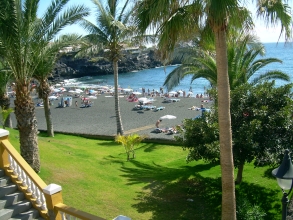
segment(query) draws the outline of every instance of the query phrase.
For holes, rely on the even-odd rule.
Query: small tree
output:
[[[245,163],[249,163],[254,162],[255,166],[259,166],[268,165],[273,166],[280,163],[284,149],[292,149],[293,125],[292,113],[293,103],[292,99],[293,95],[291,91],[293,85],[289,84],[276,88],[274,82],[266,82],[266,83],[254,86],[248,84],[240,86],[231,92],[231,113],[233,137],[233,155],[234,165],[238,170],[236,182],[241,183]],[[185,120],[183,129],[176,138],[183,145],[183,149],[188,149],[187,161],[198,160],[203,159],[210,162],[218,162],[220,158],[220,152],[218,138],[219,135],[217,113],[217,100],[216,98],[215,108],[212,114],[207,114],[203,117],[195,120],[189,119]]]
[[[147,137],[145,136],[141,136],[137,134],[131,134],[129,135],[118,135],[115,137],[115,141],[118,143],[122,144],[124,146],[127,156],[127,160],[128,162],[130,158],[130,154],[132,151],[132,155],[134,159],[135,157],[135,153],[134,149],[135,145],[138,145],[143,140]]]

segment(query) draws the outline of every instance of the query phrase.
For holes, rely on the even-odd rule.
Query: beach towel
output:
[[[158,107],[153,110],[155,111],[159,111],[165,109],[165,107],[161,106],[162,107]]]

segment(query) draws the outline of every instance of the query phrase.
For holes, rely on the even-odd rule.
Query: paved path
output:
[[[149,125],[145,126],[132,129],[125,131],[124,134],[127,135],[132,133],[136,133],[136,132],[145,130],[149,129],[154,128],[154,125],[152,124],[153,125]]]

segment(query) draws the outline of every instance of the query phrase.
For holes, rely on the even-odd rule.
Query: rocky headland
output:
[[[64,53],[56,63],[56,65],[49,80],[55,82],[59,82],[65,79],[73,78],[77,78],[87,76],[96,76],[109,74],[113,74],[113,69],[112,62],[108,60],[104,54],[101,54],[85,58],[86,57],[80,58],[74,56],[74,52],[67,52],[69,53]],[[125,51],[123,56],[118,63],[118,73],[121,74],[129,72],[134,71],[153,68],[163,65],[154,49],[134,49]]]

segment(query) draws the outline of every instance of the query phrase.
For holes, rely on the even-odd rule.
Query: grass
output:
[[[150,143],[141,143],[136,150],[136,158],[129,161],[126,160],[126,154],[123,146],[108,140],[97,140],[68,135],[58,134],[53,138],[46,137],[46,135],[41,133],[38,140],[41,160],[41,171],[39,175],[47,184],[54,183],[62,186],[62,191],[64,203],[73,207],[107,219],[112,219],[120,214],[128,216],[134,219],[144,220],[149,219],[157,220],[182,219],[220,219],[221,211],[221,179],[220,166],[205,163],[201,161],[186,163],[185,159],[187,152],[180,147]],[[282,193],[271,173],[272,169],[268,167],[256,168],[249,164],[244,167],[243,183],[236,186],[236,197],[245,197],[253,204],[260,206],[267,214],[266,219],[281,219],[281,201]],[[18,131],[9,129],[11,143],[19,150]]]

